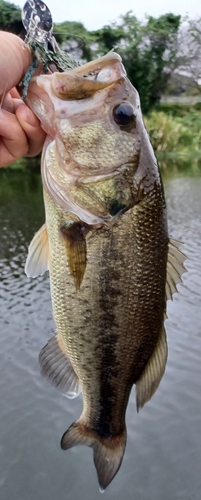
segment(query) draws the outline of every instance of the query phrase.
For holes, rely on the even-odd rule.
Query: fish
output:
[[[25,270],[28,277],[35,277],[49,270],[53,315],[56,327],[56,333],[40,352],[39,358],[41,373],[58,389],[70,399],[83,394],[83,412],[61,437],[61,449],[66,450],[77,445],[87,445],[93,449],[93,456],[101,492],[105,490],[119,470],[126,446],[127,434],[125,419],[126,411],[132,387],[136,388],[136,406],[138,411],[149,401],[158,387],[165,371],[168,350],[164,322],[166,317],[166,303],[173,295],[182,279],[185,256],[180,249],[180,241],[169,238],[165,197],[157,161],[143,121],[139,95],[129,80],[119,54],[112,52],[98,59],[61,73],[57,72],[32,77],[26,102],[38,117],[47,136],[42,155],[41,168],[45,209],[45,223],[35,235],[29,247]]]

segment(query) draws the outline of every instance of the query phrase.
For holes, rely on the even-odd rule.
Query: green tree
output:
[[[120,24],[121,25],[117,25],[114,21],[111,25],[107,25],[100,29],[101,30],[92,31],[91,34],[92,37],[94,42],[94,46],[93,49],[96,56],[101,56],[108,52],[109,51],[114,49],[120,45],[122,40],[125,38],[124,26]]]
[[[139,22],[135,16],[129,11],[126,15],[120,18],[120,24],[114,23],[110,26],[106,26],[100,30],[93,32],[93,36],[97,44],[96,51],[97,55],[102,55],[116,45],[121,56],[130,80],[140,93],[142,108],[144,112],[148,112],[159,100],[166,87],[175,65],[176,56],[178,47],[177,42],[178,31],[180,23],[180,16],[176,16],[172,14],[168,14],[155,18],[149,16],[144,23]]]
[[[21,19],[21,9],[14,4],[0,0],[0,30],[5,31],[7,31],[20,35],[24,32],[24,30]]]
[[[81,22],[76,22],[66,21],[59,24],[54,24],[54,35],[57,41],[62,47],[62,49],[69,53],[74,57],[82,61],[90,61],[93,57],[92,53],[93,37],[87,30]]]

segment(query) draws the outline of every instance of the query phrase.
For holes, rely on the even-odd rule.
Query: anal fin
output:
[[[144,371],[142,372],[141,377],[137,380],[136,385],[136,401],[137,411],[139,411],[144,405],[152,396],[155,392],[159,385],[164,373],[166,364],[168,351],[166,338],[166,334],[165,330],[164,325],[162,325],[158,341],[154,351],[148,362],[145,367]]]
[[[66,354],[62,339],[59,335],[57,335],[49,340],[47,344],[44,346],[39,355],[39,361],[42,375],[47,378],[52,385],[57,388],[69,398],[72,399],[78,396],[81,391],[80,389],[79,382],[77,375],[76,375],[71,363]]]
[[[166,300],[172,299],[175,292],[177,292],[177,284],[182,283],[181,275],[187,271],[183,263],[187,258],[179,248],[182,243],[174,239],[170,238],[168,248],[167,270],[166,275]]]

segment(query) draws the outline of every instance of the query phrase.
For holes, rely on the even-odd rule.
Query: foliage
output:
[[[173,117],[183,117],[183,116],[191,114],[193,112],[200,112],[196,114],[199,119],[200,115],[201,107],[201,102],[197,102],[196,104],[189,105],[191,104],[180,104],[179,102],[175,103],[161,103],[157,106],[155,108],[156,111],[162,111],[168,115],[170,115]]]
[[[1,0],[0,1],[0,30],[5,31],[9,31],[16,34],[20,35],[23,31],[23,27],[21,19],[21,9],[14,4],[6,2],[7,1]]]
[[[191,77],[193,81],[198,93],[201,94],[201,88],[200,84],[201,74],[201,18],[194,19],[190,19],[186,17],[181,25],[178,35],[178,64],[177,64],[179,71]]]
[[[170,76],[174,68],[177,46],[176,42],[178,29],[180,22],[180,16],[176,16],[172,14],[168,14],[155,18],[149,16],[144,23],[139,22],[135,16],[130,12],[120,18],[120,24],[114,22],[111,26],[107,26],[93,33],[96,38],[96,42],[98,45],[96,52],[100,55],[108,51],[118,43],[118,51],[122,57],[129,78],[140,94],[142,110],[146,113],[160,100],[161,95],[164,91]]]
[[[154,110],[145,118],[145,124],[149,133],[151,142],[155,151],[156,155],[160,161],[163,169],[167,159],[171,160],[172,164],[176,163],[179,168],[189,167],[189,164],[193,163],[193,168],[201,170],[201,141],[200,112],[195,107],[189,108],[180,106],[181,115],[178,114],[178,106],[176,106],[176,110],[174,110],[172,105],[172,114],[169,106],[169,114],[164,111]]]
[[[73,57],[82,61],[84,60],[90,61],[93,57],[93,52],[91,46],[93,42],[93,38],[81,22],[76,22],[66,21],[59,24],[55,24],[54,29],[54,35],[58,43],[61,45],[62,49],[71,54]]]

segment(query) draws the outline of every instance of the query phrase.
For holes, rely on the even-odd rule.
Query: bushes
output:
[[[200,111],[196,110],[196,107],[190,108],[186,106],[183,110],[181,105],[180,108],[180,116],[179,114],[178,105],[174,106],[172,105],[173,112],[171,112],[171,108],[169,105],[169,112],[164,112],[164,106],[162,107],[163,111],[157,110],[152,111],[145,119],[145,124],[150,136],[151,141],[157,157],[159,160],[162,170],[167,168],[184,169],[191,167],[194,170],[201,170],[201,116]]]

